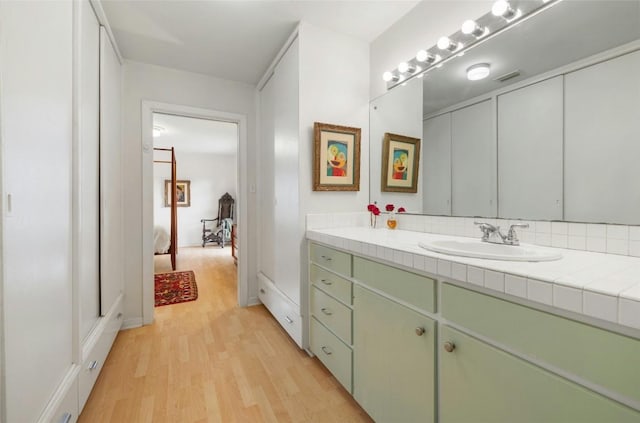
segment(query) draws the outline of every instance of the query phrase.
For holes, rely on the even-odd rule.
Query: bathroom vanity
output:
[[[596,318],[581,302],[590,302],[590,284],[581,288],[579,298],[564,298],[561,281],[580,275],[587,269],[617,283],[640,267],[638,258],[556,249],[564,256],[559,260],[538,263],[491,260],[446,255],[418,247],[418,243],[444,239],[468,241],[473,239],[407,231],[355,227],[336,229],[311,229],[306,232],[309,243],[309,311],[310,349],[375,421],[438,422],[638,422],[640,416],[640,327]],[[580,301],[580,307],[571,310],[571,301]]]

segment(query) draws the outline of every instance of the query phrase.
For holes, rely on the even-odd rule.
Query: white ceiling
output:
[[[176,153],[202,153],[222,155],[235,155],[237,151],[238,137],[238,131],[237,124],[232,123],[155,113],[153,113],[153,127],[160,126],[166,130],[160,135],[154,137],[154,147],[175,148]],[[157,160],[164,160],[166,156],[157,151],[154,156]]]
[[[127,59],[216,76],[221,78],[256,84],[299,21],[304,21],[370,42],[416,5],[418,1],[395,0],[285,1],[161,1],[155,0],[143,1],[103,0],[102,4],[122,54]]]

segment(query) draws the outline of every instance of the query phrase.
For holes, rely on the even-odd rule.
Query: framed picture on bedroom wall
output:
[[[360,147],[361,129],[357,128],[314,122],[313,191],[359,191],[360,173]]]
[[[177,207],[190,207],[191,203],[190,180],[176,180],[177,198]],[[165,207],[170,207],[172,202],[171,187],[171,180],[165,180],[164,189],[164,197]]]
[[[381,187],[381,192],[396,192],[417,193],[417,186],[419,165],[420,149],[420,139],[389,133],[385,133],[383,141]]]

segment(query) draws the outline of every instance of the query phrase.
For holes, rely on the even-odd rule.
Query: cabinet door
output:
[[[496,142],[493,123],[492,101],[488,100],[452,112],[452,216],[482,216],[489,217],[497,215],[496,168]]]
[[[119,60],[104,28],[100,28],[100,37],[100,175],[101,217],[101,234],[100,238],[101,248],[100,309],[100,316],[106,315],[123,289],[123,278],[124,258],[122,254],[123,248],[123,216],[122,147],[120,126],[121,118],[121,76]]]
[[[451,215],[451,114],[447,113],[424,121],[422,154],[423,158],[423,174],[424,202],[423,213],[435,215]]]
[[[640,108],[640,52],[635,52],[565,75],[565,220],[630,224],[640,224],[640,193],[634,185],[640,178],[640,167],[637,162],[640,155],[640,120],[637,115]]]
[[[504,423],[574,422],[587,423],[614,422],[618,423],[639,421],[640,413],[597,394],[451,328],[442,325],[441,334],[442,342],[452,342],[455,346],[452,352],[441,351],[440,360],[440,403],[439,414],[441,423],[471,422]]]
[[[562,220],[563,204],[563,78],[560,76],[498,96],[498,167],[499,217],[553,220]]]
[[[434,351],[435,329],[434,321],[411,310],[359,286],[355,286],[354,294],[354,396],[374,420],[381,422],[434,422]],[[420,334],[419,329],[424,329],[424,333]]]

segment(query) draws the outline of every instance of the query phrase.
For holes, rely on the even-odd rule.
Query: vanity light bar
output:
[[[563,0],[539,0],[535,1],[497,0],[490,11],[476,20],[468,20],[463,23],[460,30],[448,36],[444,36],[439,39],[436,45],[428,49],[419,50],[415,57],[399,64],[398,68],[392,71],[388,71],[383,74],[383,79],[387,84],[388,90],[413,78],[440,67],[446,62],[462,55],[467,51],[493,37],[517,23],[553,6]]]

